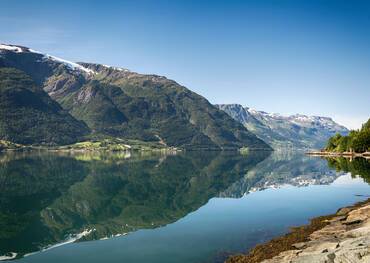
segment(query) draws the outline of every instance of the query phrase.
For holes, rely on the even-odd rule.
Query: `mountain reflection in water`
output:
[[[12,153],[0,155],[0,184],[1,215],[0,248],[1,255],[14,251],[19,256],[42,249],[57,243],[75,239],[84,240],[101,239],[145,228],[154,228],[174,222],[202,206],[211,198],[216,196],[261,161],[265,159],[269,153],[260,151],[244,155],[218,152],[192,152],[187,154],[134,156],[130,158],[113,154],[109,155],[64,155],[49,153]]]
[[[334,172],[339,169],[369,178],[369,162],[355,159],[351,162],[345,159],[332,159],[327,162],[320,159],[293,152],[251,152],[247,155],[219,152],[193,152],[170,155],[150,154],[144,155],[106,154],[62,154],[42,152],[44,153],[9,153],[0,155],[0,199],[1,203],[0,214],[0,255],[9,255],[16,252],[18,258],[27,254],[69,242],[103,239],[134,232],[140,229],[149,229],[167,225],[180,219],[203,206],[213,197],[239,198],[248,193],[269,188],[274,188],[287,184],[298,186],[329,184],[344,172]]]

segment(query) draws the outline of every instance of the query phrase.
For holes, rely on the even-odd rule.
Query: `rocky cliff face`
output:
[[[257,111],[247,107],[245,108],[238,104],[222,104],[216,106],[227,113],[233,118],[241,123],[249,130],[255,133],[257,136],[270,144],[275,148],[283,147],[306,148],[313,148],[320,149],[324,147],[328,139],[336,133],[345,134],[349,132],[347,128],[338,124],[328,117],[299,115],[284,116],[274,113],[269,113],[262,111]]]

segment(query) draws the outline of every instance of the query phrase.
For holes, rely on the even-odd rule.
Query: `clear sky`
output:
[[[27,46],[40,51],[75,61],[94,62],[124,67],[137,72],[163,75],[206,97],[212,103],[237,103],[260,110],[285,114],[303,114],[329,116],[350,128],[357,128],[370,117],[370,1],[329,1],[299,0],[211,1],[143,1],[139,0],[125,1],[78,1],[62,1],[0,0],[0,42]]]

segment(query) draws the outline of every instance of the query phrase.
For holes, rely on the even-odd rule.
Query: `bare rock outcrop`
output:
[[[329,220],[329,224],[321,229],[316,231],[311,234],[308,242],[301,242],[293,245],[294,249],[282,252],[273,258],[262,261],[264,263],[284,263],[288,262],[295,263],[308,263],[312,262],[323,263],[370,263],[370,202],[359,207],[341,209],[333,218]]]

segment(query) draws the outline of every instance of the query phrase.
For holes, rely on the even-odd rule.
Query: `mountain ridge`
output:
[[[286,116],[276,113],[270,113],[263,111],[258,111],[248,107],[244,107],[239,104],[217,104],[216,106],[227,113],[233,118],[241,123],[249,130],[255,133],[260,138],[277,148],[282,147],[309,148],[322,148],[330,137],[337,133],[346,134],[350,131],[345,127],[336,123],[332,118],[319,116],[309,116],[301,114],[297,114]]]
[[[209,103],[206,99],[174,81],[158,75],[144,75],[124,69],[91,63],[75,63],[24,47],[0,44],[0,68],[14,68],[25,73],[55,101],[66,111],[76,119],[86,124],[94,136],[107,136],[145,141],[151,141],[162,142],[167,145],[187,149],[211,149],[220,150],[237,149],[245,147],[256,149],[271,149],[268,145],[248,130],[242,125],[231,118],[225,113]]]

